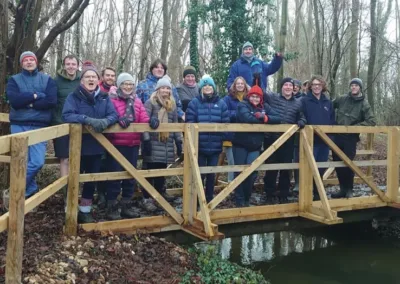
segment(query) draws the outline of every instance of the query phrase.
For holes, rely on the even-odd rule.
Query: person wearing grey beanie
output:
[[[361,79],[357,78],[353,78],[349,83],[350,92],[343,96],[336,98],[333,102],[333,106],[336,110],[336,120],[338,125],[353,126],[376,126],[376,121],[373,112],[367,100],[362,92],[363,83]],[[347,167],[335,168],[339,180],[340,186],[339,192],[331,194],[332,198],[349,198],[353,196],[354,173],[352,170]],[[356,153],[357,144],[360,139],[358,133],[354,134],[335,134],[335,144],[345,153],[347,157],[353,160]],[[341,158],[333,152],[332,155],[334,161],[341,161]]]
[[[126,81],[132,81],[130,82],[134,83],[134,79],[133,76],[128,73],[124,73],[126,72],[119,74],[118,78],[117,79],[117,87],[120,88],[121,84],[125,82]]]
[[[165,76],[158,80],[158,81],[156,85],[156,86],[155,90],[157,91],[162,87],[169,87],[167,88],[172,89],[172,86],[170,80],[166,77]]]

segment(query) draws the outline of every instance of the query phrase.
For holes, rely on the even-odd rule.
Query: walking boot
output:
[[[141,204],[142,208],[148,212],[152,213],[156,211],[157,211],[157,207],[154,203],[153,199],[149,198],[144,198]]]
[[[140,217],[140,214],[139,214],[133,210],[131,200],[128,198],[122,198],[121,203],[121,217],[130,219],[132,218],[136,218]]]
[[[331,197],[335,199],[340,198],[348,198],[347,195],[348,189],[347,191],[344,187],[340,186],[340,190],[338,192],[331,194]]]
[[[104,191],[98,191],[97,207],[100,209],[105,209],[107,207],[107,203],[105,193]]]
[[[112,221],[121,219],[121,216],[119,212],[118,204],[117,200],[109,200],[107,203],[107,208],[106,219]]]
[[[90,223],[94,223],[94,220],[91,212],[87,213],[84,213],[80,211],[78,213],[78,223],[81,224]]]

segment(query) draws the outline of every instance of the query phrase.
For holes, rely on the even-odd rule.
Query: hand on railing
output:
[[[149,126],[153,129],[157,129],[159,127],[160,123],[158,119],[159,118],[152,117],[154,118],[151,118],[149,122]]]

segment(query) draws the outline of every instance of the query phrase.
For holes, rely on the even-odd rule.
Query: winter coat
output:
[[[302,108],[301,100],[297,100],[292,96],[288,101],[283,95],[275,93],[271,94],[267,94],[269,104],[272,108],[278,112],[281,118],[281,123],[286,124],[296,124],[300,120],[306,123],[306,120],[303,113]]]
[[[229,113],[225,102],[216,94],[210,99],[212,100],[208,100],[201,95],[192,100],[189,104],[188,108],[186,112],[186,123],[230,123]],[[221,132],[199,132],[199,153],[206,155],[217,155],[222,152],[222,142],[226,136],[226,134]]]
[[[23,125],[42,126],[44,127],[50,125],[52,118],[52,109],[57,105],[57,87],[55,82],[49,75],[36,71],[31,72],[24,70],[17,74],[11,77],[8,81],[6,89],[7,96],[11,107],[9,118],[11,124]],[[34,94],[37,94],[38,98],[34,99]]]
[[[253,105],[246,99],[238,103],[236,115],[237,117],[236,122],[239,123],[265,124],[254,116],[254,113],[259,112],[264,112],[269,116],[268,124],[278,124],[281,122],[281,118],[278,113],[271,108],[266,104],[262,107],[258,108]],[[264,138],[264,132],[235,132],[232,141],[233,146],[241,147],[251,152],[260,150],[262,146]]]
[[[142,133],[132,132],[125,132],[121,133],[113,133],[107,134],[108,138],[113,145],[124,146],[136,146],[140,145]],[[135,98],[134,102],[135,120],[132,124],[141,123],[148,123],[149,119],[148,115],[144,106],[140,99]],[[126,110],[126,100],[122,99],[118,97],[111,97],[111,101],[114,106],[119,118],[120,117],[124,117]]]
[[[80,84],[81,71],[77,71],[77,73],[74,79],[70,79],[66,74],[66,70],[62,69],[57,72],[55,80],[58,89],[57,96],[57,105],[53,111],[53,115],[52,124],[55,125],[63,123],[62,116],[62,110],[68,95],[73,92]]]
[[[298,93],[294,95],[295,100],[296,99],[300,99],[307,95],[307,94],[302,92],[298,92]]]
[[[226,104],[227,105],[230,119],[230,123],[235,123],[236,121],[236,114],[238,105],[240,101],[238,100],[236,96],[231,93],[230,94],[224,97],[223,99]],[[225,143],[232,141],[234,134],[233,132],[229,132],[227,133],[226,134],[226,139],[224,142],[224,146],[232,146],[230,145]]]
[[[342,96],[338,98],[333,101],[333,106],[336,110],[336,120],[338,125],[345,125],[372,126],[376,126],[376,121],[372,110],[368,102],[363,94],[360,96],[354,96],[349,93],[349,94]]]
[[[149,132],[151,147],[151,155],[149,156],[144,155],[143,160],[145,161],[143,162],[158,163],[172,164],[175,160],[175,152],[174,143],[182,143],[182,136],[180,132],[169,132],[169,137],[166,143],[160,141],[159,136],[159,132]],[[150,99],[145,102],[144,106],[146,110],[147,114],[149,118],[158,118],[158,114],[162,107],[159,103],[154,102]],[[168,113],[168,123],[177,123],[178,121],[177,109],[176,108]]]
[[[147,75],[145,80],[139,82],[136,89],[136,93],[138,97],[142,100],[142,103],[145,103],[155,91],[156,85],[158,81],[160,78],[155,77],[150,71]],[[177,108],[177,112],[180,119],[182,117],[184,113],[182,109],[182,103],[180,99],[177,91],[175,87],[172,88],[172,92]]]
[[[335,118],[335,113],[332,102],[324,95],[326,94],[321,94],[319,101],[310,91],[306,96],[301,99],[302,107],[304,115],[308,124],[311,125],[336,125]],[[314,144],[324,144],[320,137],[314,134]]]
[[[253,85],[253,73],[261,73],[261,87],[264,92],[268,86],[267,76],[271,75],[278,71],[281,66],[283,61],[281,56],[275,56],[271,62],[267,63],[255,57],[251,63],[244,59],[242,55],[241,58],[234,62],[230,69],[229,75],[227,81],[227,89],[229,90],[234,81],[236,77],[241,76],[245,79],[247,84],[251,86]],[[259,64],[254,64],[255,60],[259,62]]]
[[[182,103],[182,109],[185,113],[187,108],[187,107],[191,100],[195,98],[195,97],[199,95],[199,89],[197,83],[195,86],[191,87],[184,84],[181,84],[176,87],[177,92]]]
[[[101,81],[99,84],[100,90],[104,93],[109,93],[111,86],[106,85],[105,83]]]
[[[73,93],[69,94],[65,102],[62,114],[63,121],[67,123],[76,123],[85,124],[85,118],[87,117],[99,119],[107,118],[109,126],[114,124],[118,121],[118,116],[114,107],[108,95],[98,90],[98,92],[94,98],[94,103],[87,100],[86,96],[82,94],[78,87]],[[83,134],[82,139],[82,144],[81,155],[96,155],[103,154],[105,150],[92,136],[91,134]]]

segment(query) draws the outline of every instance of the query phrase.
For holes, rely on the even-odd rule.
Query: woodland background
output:
[[[139,81],[145,77],[151,62],[158,57],[164,59],[168,65],[168,73],[174,84],[180,83],[183,66],[190,64],[199,69],[199,74],[210,73],[216,81],[221,95],[225,92],[225,84],[230,65],[240,56],[242,46],[245,41],[252,41],[259,56],[268,61],[276,51],[284,52],[286,60],[281,70],[270,79],[269,89],[276,91],[276,83],[284,76],[290,76],[303,81],[310,78],[312,74],[320,74],[327,79],[331,99],[347,92],[349,80],[354,77],[360,77],[364,83],[364,91],[378,118],[379,124],[400,125],[400,19],[399,0],[247,0],[44,0],[0,0],[0,112],[8,112],[8,107],[5,86],[7,77],[19,71],[19,55],[26,50],[35,51],[45,72],[54,75],[61,65],[61,59],[68,54],[75,54],[82,60],[92,59],[99,68],[112,65],[119,71],[131,72]],[[8,131],[8,127],[2,127],[2,135]]]

